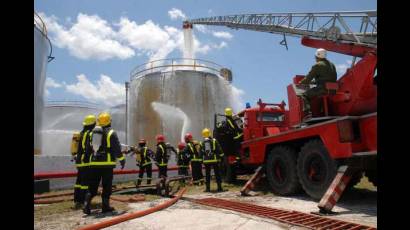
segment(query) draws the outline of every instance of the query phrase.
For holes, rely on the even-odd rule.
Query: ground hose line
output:
[[[34,204],[49,204],[62,202],[67,201],[74,200],[73,196],[68,198],[52,199],[40,199],[34,200]]]
[[[145,201],[145,197],[142,195],[133,195],[133,196],[122,198],[124,197],[118,196],[111,196],[110,199],[114,201],[125,202],[129,203],[136,202]]]
[[[186,190],[188,188],[184,187],[186,188],[183,188],[177,193],[175,197],[167,201],[151,208],[145,210],[128,213],[103,221],[96,223],[88,225],[82,227],[77,229],[78,230],[95,230],[105,228],[126,221],[147,215],[152,213],[166,208],[177,202],[182,196]]]

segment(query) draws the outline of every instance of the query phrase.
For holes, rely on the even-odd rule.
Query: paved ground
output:
[[[185,200],[181,200],[172,206],[164,210],[107,228],[108,229],[173,229],[233,229],[304,229],[299,227],[294,227],[278,222],[245,214],[195,204]],[[243,197],[239,195],[239,190],[240,186],[230,185],[224,185],[229,190],[221,193],[202,193],[203,187],[190,187],[184,197],[196,198],[215,197],[225,199],[236,200],[269,207],[300,211],[308,213],[312,211],[317,211],[317,202],[313,201],[304,194],[292,197],[278,197],[269,192],[260,191],[258,196]],[[63,203],[48,205],[35,205],[35,229],[75,229],[86,224],[97,222],[112,217],[99,214],[85,217],[80,210],[72,210],[73,202],[65,202]],[[344,194],[342,198],[334,209],[339,215],[330,217],[377,227],[377,190],[373,190],[356,188]],[[150,195],[146,197],[148,201],[136,203],[128,204],[117,202],[112,202],[112,205],[118,210],[130,212],[149,208],[168,199]],[[94,203],[99,204],[100,200],[96,198]],[[217,187],[213,184],[214,189]],[[101,208],[97,206],[94,208]]]

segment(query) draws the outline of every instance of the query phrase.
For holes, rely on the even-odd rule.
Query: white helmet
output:
[[[320,48],[316,50],[315,56],[319,58],[326,58],[326,52],[328,51],[324,50],[326,49]]]

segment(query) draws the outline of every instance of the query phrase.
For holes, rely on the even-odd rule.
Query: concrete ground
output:
[[[106,229],[126,229],[191,229],[260,229],[304,229],[304,228],[292,226],[272,220],[249,215],[228,210],[221,209],[195,204],[186,200],[180,200],[175,204],[168,208],[140,218],[135,219],[112,226]],[[317,202],[311,200],[307,195],[302,194],[292,197],[281,197],[275,196],[268,191],[256,190],[259,195],[246,197],[240,196],[239,191],[241,184],[236,185],[226,184],[223,187],[229,191],[218,193],[203,193],[204,186],[189,186],[187,191],[184,197],[193,198],[198,198],[213,197],[251,203],[268,207],[299,211],[307,213],[314,211],[318,211],[317,206]],[[113,217],[110,215],[105,215],[97,214],[88,216],[84,216],[80,210],[72,210],[73,202],[63,202],[63,203],[48,205],[35,205],[35,221],[34,225],[35,229],[75,229],[84,225],[101,221]],[[339,219],[371,226],[377,227],[377,189],[363,189],[359,184],[356,188],[345,193],[334,209],[339,214],[328,218]],[[129,204],[117,202],[112,202],[112,205],[117,209],[119,213],[143,210],[154,206],[167,200],[169,198],[164,198],[153,195],[146,195],[147,201]],[[101,201],[96,197],[94,203],[99,204]],[[211,190],[216,189],[216,185],[212,183]],[[94,205],[95,209],[101,207]]]

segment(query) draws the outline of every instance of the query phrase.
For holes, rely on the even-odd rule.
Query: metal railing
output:
[[[130,79],[131,81],[136,78],[152,73],[163,72],[172,72],[178,70],[192,70],[197,71],[208,72],[216,75],[220,75],[220,70],[224,68],[224,67],[220,65],[213,62],[201,59],[179,58],[173,58],[171,59],[162,59],[149,62],[138,66],[133,69],[130,74]]]
[[[106,109],[106,107],[100,104],[96,103],[89,102],[85,101],[64,101],[52,100],[48,100],[50,101],[46,101],[44,106],[47,107],[78,107],[96,109]]]
[[[47,29],[45,24],[42,18],[35,12],[34,13],[34,27],[40,31],[45,37],[49,43],[50,47],[50,52],[48,56],[48,62],[52,61],[55,57],[52,56],[52,44],[50,40],[47,35]]]

